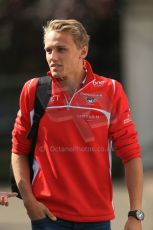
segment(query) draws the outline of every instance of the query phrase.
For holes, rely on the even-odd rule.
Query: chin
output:
[[[62,78],[63,76],[59,73],[55,72],[51,72],[52,76],[52,77],[57,78]]]
[[[59,78],[60,75],[58,73],[52,72],[51,71],[52,77]]]

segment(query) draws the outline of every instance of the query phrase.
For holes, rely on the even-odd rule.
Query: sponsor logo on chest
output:
[[[105,80],[100,80],[98,81],[94,80],[93,83],[94,88],[95,87],[99,87],[103,86],[105,82],[103,81]]]
[[[90,104],[92,104],[98,100],[102,97],[102,94],[94,94],[90,93],[92,94],[88,93],[83,93],[81,94],[82,96],[86,101],[87,102]]]
[[[59,101],[60,96],[58,95],[55,95],[51,96],[49,103],[50,102],[54,102]]]

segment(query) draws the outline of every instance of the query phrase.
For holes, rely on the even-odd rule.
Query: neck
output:
[[[80,87],[80,85],[85,75],[86,74],[84,69],[82,69],[82,71],[80,73],[70,77],[69,79],[68,77],[60,81],[60,83],[62,87],[62,89],[63,87],[65,91],[67,91],[70,96],[74,96],[73,95]]]

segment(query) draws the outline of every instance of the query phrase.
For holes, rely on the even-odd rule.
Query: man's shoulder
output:
[[[25,86],[28,88],[35,87],[36,87],[38,81],[38,77],[33,77],[35,78],[32,78],[26,81],[24,85]]]
[[[38,77],[34,77],[36,78],[32,78],[26,81],[23,86],[23,91],[24,91],[29,94],[30,94],[36,91],[37,81],[38,83]]]

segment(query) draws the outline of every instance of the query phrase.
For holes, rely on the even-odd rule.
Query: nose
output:
[[[52,50],[50,54],[50,60],[53,61],[57,60],[58,56],[56,50]]]

